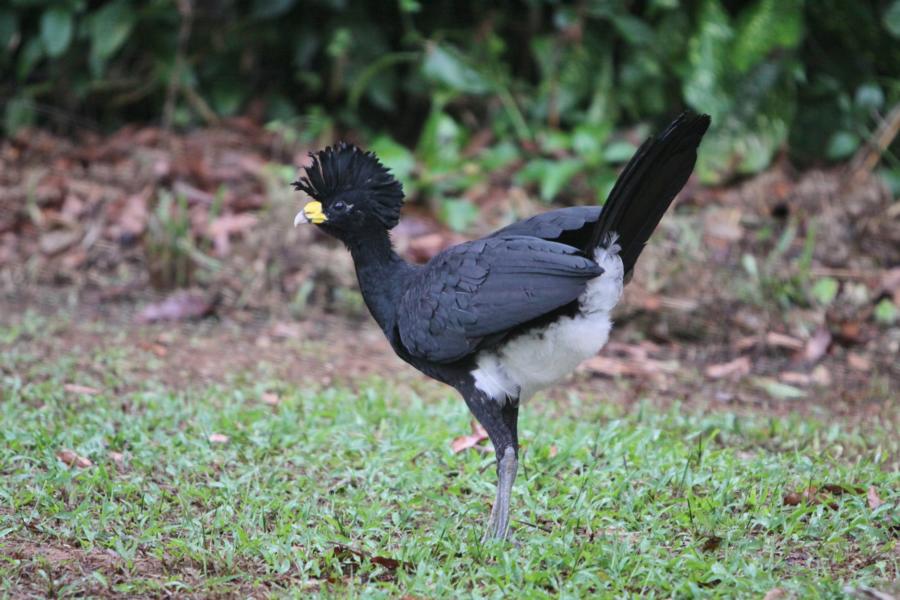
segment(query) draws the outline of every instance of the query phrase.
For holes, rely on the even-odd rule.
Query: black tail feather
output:
[[[698,147],[710,123],[709,115],[696,115],[685,112],[670,124],[663,133],[646,141],[638,150],[620,175],[607,200],[591,239],[585,249],[590,254],[599,244],[608,243],[611,234],[617,234],[626,275],[630,272],[647,241],[675,197],[687,181],[695,165]]]

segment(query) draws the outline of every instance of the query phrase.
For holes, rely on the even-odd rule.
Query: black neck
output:
[[[395,324],[398,305],[405,289],[405,278],[413,267],[407,263],[394,251],[387,231],[377,230],[358,236],[354,236],[354,240],[348,244],[355,266],[360,289],[366,304],[375,319],[388,335]]]

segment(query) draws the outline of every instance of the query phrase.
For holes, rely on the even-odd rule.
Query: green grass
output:
[[[245,594],[416,597],[587,597],[758,597],[778,586],[800,597],[840,597],[845,585],[887,586],[898,573],[898,441],[893,433],[867,427],[865,431],[795,418],[741,417],[726,413],[680,414],[677,408],[661,413],[644,405],[630,412],[582,397],[552,420],[539,401],[522,410],[523,466],[513,494],[514,543],[479,544],[495,483],[492,455],[472,450],[454,456],[448,447],[452,438],[469,431],[465,404],[450,394],[430,402],[372,380],[358,389],[296,390],[276,381],[255,382],[245,375],[225,385],[177,391],[156,382],[123,381],[116,351],[95,357],[105,374],[91,377],[63,359],[50,365],[11,350],[0,361],[0,593],[75,594],[219,594],[238,589]],[[828,484],[847,486],[848,494],[822,496],[822,503],[784,505],[785,493]],[[88,469],[66,466],[56,455],[66,447],[94,462]],[[98,395],[78,395],[62,390],[66,381],[104,389]],[[885,504],[872,511],[862,490],[874,486]],[[282,401],[274,407],[259,401],[264,390],[278,389]],[[228,443],[210,443],[213,432],[229,436]],[[117,465],[111,452],[125,455]]]

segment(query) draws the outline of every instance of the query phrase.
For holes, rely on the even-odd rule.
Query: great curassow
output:
[[[659,135],[646,141],[621,173],[604,206],[580,206],[550,211],[507,226],[484,238],[449,247],[422,266],[410,265],[394,252],[388,232],[398,223],[404,198],[402,186],[373,154],[343,143],[312,154],[313,163],[293,186],[311,196],[293,224],[310,223],[345,243],[351,253],[364,301],[399,357],[423,373],[458,390],[491,439],[497,458],[498,486],[484,539],[507,537],[510,499],[518,464],[517,416],[520,402],[572,372],[580,362],[597,354],[607,341],[611,328],[610,315],[643,247],[694,168],[698,146],[710,123],[709,116],[682,114]]]

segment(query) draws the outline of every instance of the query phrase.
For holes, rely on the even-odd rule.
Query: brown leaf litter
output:
[[[146,324],[162,321],[180,321],[202,318],[213,314],[217,303],[216,297],[211,298],[208,293],[181,290],[173,293],[161,301],[147,305],[137,314],[137,322]]]
[[[355,574],[365,561],[381,568],[380,572],[375,575],[374,579],[378,581],[392,581],[396,579],[398,570],[411,571],[414,566],[410,563],[389,557],[376,555],[356,549],[341,543],[334,543],[331,554],[347,572],[344,576]]]
[[[824,484],[820,487],[810,486],[802,490],[785,494],[783,498],[783,504],[786,506],[795,506],[803,504],[814,505],[819,504],[823,504],[832,509],[838,509],[838,504],[832,499],[847,494],[853,494],[860,495],[866,493],[866,490],[857,486],[830,484]]]
[[[67,465],[72,467],[83,468],[88,468],[94,466],[91,460],[69,449],[61,449],[56,454],[57,458]]]

